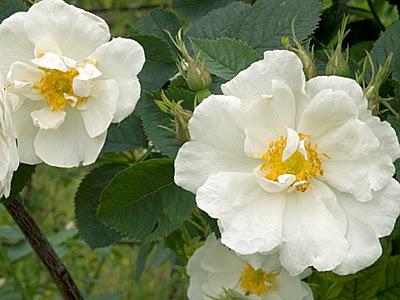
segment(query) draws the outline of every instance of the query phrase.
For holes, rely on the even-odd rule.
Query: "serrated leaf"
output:
[[[238,0],[221,0],[217,1],[213,0],[173,0],[173,7],[178,16],[184,19],[192,22],[205,15],[209,12],[215,9],[226,6]]]
[[[378,40],[374,44],[371,54],[376,66],[380,65],[384,65],[385,62],[390,53],[393,53],[393,59],[392,63],[391,68],[393,72],[392,75],[396,80],[400,80],[400,20],[386,30]]]
[[[236,76],[240,71],[245,69],[248,67],[254,62],[261,59],[261,55],[245,43],[231,38],[221,38],[216,40],[206,40],[192,39],[193,50],[204,59],[204,62],[207,70],[211,73],[226,80],[229,80]]]
[[[97,248],[109,246],[122,238],[118,232],[107,227],[99,221],[96,215],[97,207],[100,202],[100,197],[101,193],[117,173],[127,168],[127,165],[104,165],[93,170],[83,179],[75,195],[75,213],[79,232],[82,237],[91,248]]]
[[[384,280],[384,276],[385,272],[386,264],[385,260],[380,260],[372,266],[362,271],[355,275],[353,280],[344,283],[342,291],[336,300],[365,300],[374,298]]]
[[[167,114],[161,111],[154,102],[154,100],[160,100],[160,92],[156,91],[154,92],[148,93],[140,100],[139,107],[139,111],[143,124],[145,132],[149,140],[153,142],[161,152],[161,153],[170,157],[175,158],[178,151],[182,144],[177,140],[174,132],[164,128],[171,128],[171,117]],[[183,101],[183,106],[188,109],[192,110],[195,96],[192,92],[179,88],[171,88],[164,92],[170,100]]]
[[[168,31],[172,36],[176,36],[178,32],[182,25],[180,20],[176,16],[173,12],[164,10],[160,8],[158,8],[151,11],[148,16],[144,17],[139,24],[139,31],[141,34],[150,35],[156,36],[162,39],[169,44],[172,50],[176,50],[169,36],[166,31]]]
[[[167,159],[154,159],[136,164],[118,174],[104,191],[102,195],[102,201],[98,209],[97,216],[107,225],[121,232],[128,237],[139,241],[156,240],[161,239],[180,226],[190,215],[194,207],[194,196],[176,186],[173,179],[174,173],[173,160]],[[154,235],[149,235],[155,230]],[[167,218],[167,222],[162,219]]]
[[[173,161],[168,159],[155,159],[139,163],[130,167],[116,176],[102,194],[102,200],[98,209],[97,216],[106,224],[122,233],[130,238],[137,240],[143,240],[152,232],[161,214],[162,210],[159,196],[159,192],[173,185]]]
[[[191,193],[173,185],[161,193],[160,192],[160,197],[163,210],[161,217],[155,230],[152,234],[150,238],[152,240],[161,240],[169,234],[180,227],[181,224],[190,217],[192,213],[196,206],[194,194]]]
[[[135,35],[133,38],[141,44],[145,51],[146,62],[145,63],[143,69],[138,76],[143,92],[160,89],[171,77],[177,73],[177,69],[175,60],[175,56],[167,42],[160,38],[160,37],[148,35]]]
[[[0,2],[0,22],[7,18],[13,14],[19,11],[25,11],[27,10],[27,6],[25,4],[22,0],[3,0],[1,1]]]
[[[114,152],[127,151],[132,149],[146,146],[146,140],[142,126],[140,118],[134,116],[130,116],[120,123],[111,125],[108,130],[106,142],[102,150],[102,153]]]
[[[313,33],[319,21],[321,2],[318,0],[304,0],[300,6],[298,0],[289,0],[285,1],[275,0],[259,0],[252,6],[248,6],[241,2],[235,2],[225,7],[213,11],[208,14],[194,23],[188,33],[188,37],[202,39],[214,39],[222,37],[231,37],[245,42],[250,46],[260,52],[264,52],[266,50],[282,48],[281,38],[286,35],[291,36],[291,23],[294,17],[296,20],[296,32],[298,39],[303,40]]]
[[[382,300],[396,300],[400,299],[400,256],[393,256],[387,260],[384,283],[377,294],[377,299]]]

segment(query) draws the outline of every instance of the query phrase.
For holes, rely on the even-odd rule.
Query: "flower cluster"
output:
[[[373,264],[383,254],[379,239],[390,235],[400,212],[400,184],[392,178],[395,172],[394,161],[400,157],[400,146],[394,130],[389,124],[372,115],[362,88],[352,79],[335,76],[316,76],[316,69],[305,66],[296,54],[287,50],[266,51],[262,60],[256,62],[221,87],[223,95],[211,95],[208,89],[213,79],[201,59],[192,59],[180,33],[175,43],[189,68],[182,73],[190,89],[196,93],[196,100],[203,100],[192,112],[162,94],[163,101],[155,101],[160,108],[174,117],[178,139],[185,143],[179,151],[175,163],[175,183],[195,194],[198,207],[217,220],[221,236],[220,241],[212,233],[190,259],[187,268],[190,281],[188,296],[191,300],[221,299],[280,300],[304,300],[313,298],[310,288],[301,280],[311,266],[319,271],[332,271],[341,275],[355,273]],[[30,164],[44,163],[65,168],[93,164],[103,148],[110,123],[120,123],[133,112],[141,94],[138,76],[144,66],[145,56],[142,46],[132,39],[111,38],[108,26],[101,18],[59,0],[44,0],[35,4],[26,12],[18,12],[0,24],[0,197],[9,197],[12,177],[20,162]],[[307,81],[303,69],[310,73]]]
[[[310,266],[320,271],[333,271],[341,275],[354,273],[372,264],[381,256],[382,249],[378,239],[390,234],[400,211],[400,184],[392,178],[395,171],[393,163],[400,155],[400,148],[395,132],[387,122],[382,122],[367,109],[367,101],[360,86],[352,79],[334,76],[318,76],[306,82],[301,61],[294,53],[286,51],[266,51],[263,60],[255,63],[222,86],[223,96],[213,95],[203,101],[195,110],[189,125],[191,140],[180,149],[175,164],[175,180],[178,185],[196,194],[197,206],[217,220],[222,235],[221,242],[241,255],[257,255],[261,257],[276,253],[283,268],[292,276],[297,276]],[[194,274],[189,266],[192,281],[205,280],[198,272]],[[234,281],[229,281],[228,289]]]

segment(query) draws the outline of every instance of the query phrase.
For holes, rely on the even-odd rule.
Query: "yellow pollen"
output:
[[[272,281],[277,277],[278,273],[272,273],[268,274],[264,272],[264,271],[260,269],[256,270],[250,265],[246,265],[242,273],[240,281],[240,286],[243,291],[246,295],[250,294],[254,294],[259,296],[264,294],[270,289],[276,288]]]
[[[307,155],[306,159],[301,152],[297,150],[294,154],[284,161],[282,159],[283,154],[287,141],[286,137],[281,136],[278,140],[272,141],[269,145],[268,149],[264,154],[262,158],[263,162],[261,168],[262,171],[266,171],[265,179],[266,178],[270,180],[277,181],[279,176],[285,174],[291,174],[296,176],[296,182],[305,182],[296,186],[296,190],[302,192],[306,191],[309,186],[309,180],[316,176],[322,176],[324,172],[319,154],[317,150],[317,145],[313,144],[310,142],[305,142],[305,148]],[[310,136],[300,133],[299,137],[301,141]],[[328,158],[330,157],[326,154],[321,154]]]
[[[44,72],[44,75],[39,82],[39,83],[33,87],[42,95],[44,99],[49,105],[52,111],[66,110],[68,104],[72,106],[78,105],[83,103],[88,99],[84,97],[80,97],[75,95],[73,89],[73,79],[78,75],[78,71],[76,69],[72,68],[65,72],[57,70],[43,68],[39,68]],[[76,97],[76,102],[70,99],[66,99],[65,95],[72,97]]]

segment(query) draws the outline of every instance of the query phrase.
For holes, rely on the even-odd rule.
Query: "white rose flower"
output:
[[[11,182],[13,174],[17,169],[19,165],[19,160],[17,147],[16,142],[15,134],[13,129],[9,112],[8,100],[6,99],[10,96],[4,91],[4,84],[2,76],[0,76],[0,198],[4,196],[7,198],[9,196],[11,189]]]
[[[305,300],[313,299],[312,291],[307,284],[301,281],[300,277],[292,277],[279,265],[279,261],[276,255],[263,256],[257,255],[245,256],[247,257],[239,256],[224,246],[216,238],[214,234],[211,234],[203,246],[195,251],[188,263],[187,272],[190,277],[188,293],[189,300],[208,300],[214,298],[221,298],[227,290],[232,290],[250,300]]]
[[[367,110],[367,101],[360,86],[352,79],[333,76],[320,76],[305,82],[301,62],[295,54],[287,51],[266,51],[263,60],[255,63],[222,86],[223,96],[212,95],[197,107],[189,124],[189,129],[192,140],[180,148],[175,165],[175,180],[177,184],[196,194],[197,205],[212,217],[218,219],[222,235],[222,243],[241,254],[265,253],[278,248],[283,267],[292,275],[300,274],[309,265],[320,271],[332,270],[339,274],[354,273],[372,264],[381,254],[382,249],[378,239],[390,234],[400,211],[400,184],[392,178],[395,170],[392,162],[400,156],[400,147],[394,131],[387,122],[381,122]]]
[[[137,76],[143,66],[145,58],[143,48],[135,41],[129,39],[117,38],[110,41],[110,33],[107,25],[101,18],[59,0],[44,0],[30,7],[28,12],[19,12],[4,20],[0,27],[0,71],[4,74],[8,74],[7,90],[19,96],[19,101],[13,103],[15,124],[21,161],[30,165],[43,161],[50,165],[61,167],[77,167],[82,161],[84,165],[92,164],[98,156],[104,143],[110,123],[119,122],[132,113],[140,95],[140,86]]]

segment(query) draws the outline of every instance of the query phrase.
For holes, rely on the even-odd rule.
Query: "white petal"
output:
[[[179,151],[175,163],[175,182],[179,185],[190,191],[195,192],[207,179],[211,175],[221,171],[251,172],[259,163],[258,161],[248,158],[244,151],[244,143],[245,137],[244,130],[241,123],[243,120],[240,108],[240,100],[234,97],[220,96],[211,96],[206,99],[197,107],[189,124],[189,129],[192,140],[184,145]]]
[[[318,137],[319,135],[328,130],[334,128],[343,124],[347,121],[358,117],[358,111],[352,99],[345,93],[341,91],[323,90],[312,99],[304,111],[299,124],[298,132],[300,132],[311,135],[313,139]]]
[[[56,129],[64,122],[66,114],[66,112],[62,110],[58,111],[51,111],[49,107],[46,107],[36,111],[32,111],[31,115],[33,122],[33,124],[41,129],[45,130],[52,129]]]
[[[218,296],[223,294],[223,288],[234,288],[237,284],[241,275],[241,271],[244,267],[245,263],[227,248],[222,245],[220,241],[215,238],[214,234],[210,234],[204,245],[195,251],[193,255],[189,260],[187,268],[187,272],[190,277],[190,281],[188,295],[189,299],[205,299],[206,297],[205,293],[211,296]]]
[[[257,184],[252,174],[232,173],[223,172],[210,177],[204,185],[198,190],[196,200],[199,207],[211,216],[220,219],[222,236],[221,242],[238,253],[243,255],[270,251],[280,244],[281,240],[283,213],[285,205],[284,194],[269,194],[264,192]]]
[[[356,218],[362,222],[369,225],[375,232],[378,238],[390,235],[394,227],[396,220],[400,213],[400,184],[395,179],[391,179],[390,183],[381,190],[377,192],[373,192],[373,196],[372,200],[364,203],[361,203],[349,195],[343,193],[337,194],[338,199],[343,208]]]
[[[79,166],[81,162],[85,165],[88,165],[95,162],[105,142],[106,133],[92,139],[87,133],[80,115],[76,110],[70,110],[67,113],[64,123],[56,130],[39,130],[34,143],[36,153],[43,161],[52,166],[69,168]]]
[[[257,127],[258,128],[245,128],[245,133],[246,135],[244,148],[246,153],[249,157],[257,159],[261,159],[264,153],[267,151],[269,143],[274,138],[269,135],[267,130],[265,128],[261,128]]]
[[[77,75],[76,77],[73,78],[73,91],[76,96],[84,97],[88,97],[90,94],[92,90],[93,86],[93,82],[84,80],[80,80]]]
[[[284,50],[276,50],[274,51],[266,51],[264,54],[264,59],[254,63],[248,68],[242,71],[234,78],[221,86],[222,90],[225,95],[235,96],[241,99],[246,103],[257,101],[261,95],[272,95],[272,80],[280,80],[286,83],[290,88],[294,94],[299,94],[303,92],[305,85],[305,78],[301,61],[294,53]]]
[[[82,67],[77,67],[79,74],[77,77],[79,79],[83,81],[87,80],[91,80],[99,77],[103,74],[97,69],[97,67],[90,63],[89,63],[87,64],[86,64]]]
[[[287,128],[287,139],[285,148],[283,152],[282,159],[282,161],[284,161],[291,157],[294,153],[296,153],[299,147],[300,138],[299,137],[298,133],[294,130],[290,128]]]
[[[53,69],[58,70],[62,72],[67,72],[68,68],[61,56],[51,52],[47,52],[42,56],[31,60],[32,63],[39,67],[40,67],[48,69]]]
[[[308,291],[303,288],[302,282],[299,277],[290,276],[283,268],[279,274],[273,282],[277,288],[275,292],[284,300],[302,300],[307,294],[308,296]]]
[[[286,204],[284,226],[284,241],[281,250],[280,260],[284,268],[293,276],[300,275],[308,266],[313,266],[319,271],[328,271],[333,269],[339,265],[345,257],[349,247],[348,243],[344,237],[345,233],[342,226],[328,208],[325,203],[336,201],[335,196],[332,191],[329,192],[327,188],[322,188],[323,185],[314,185],[305,192],[296,192],[288,194],[288,198]]]
[[[379,240],[370,226],[366,223],[361,222],[350,214],[347,215],[348,223],[348,230],[346,238],[349,242],[350,246],[349,252],[348,252],[344,261],[332,271],[340,275],[346,275],[355,273],[373,264],[382,254],[382,249]]]
[[[99,64],[99,68],[105,79],[127,80],[137,76],[140,71],[141,71],[145,61],[144,51],[141,45],[134,40],[121,38],[116,38],[111,41],[101,46],[89,56],[91,59],[95,59]]]
[[[99,17],[68,4],[61,0],[46,0],[33,5],[29,10],[27,14],[27,18],[24,24],[25,31],[29,39],[36,44],[40,40],[44,37],[51,38],[58,46],[62,51],[64,56],[70,57],[77,61],[81,61],[94,51],[97,47],[106,42],[111,38],[107,24]]]
[[[252,174],[252,170],[260,163],[258,161],[239,156],[234,153],[217,149],[212,145],[207,144],[194,141],[190,141],[182,146],[175,161],[175,183],[180,186],[189,191],[196,193],[198,188],[203,185],[210,176],[219,172],[242,172]]]
[[[379,146],[379,142],[370,129],[363,122],[356,120],[352,120],[335,130],[321,137],[317,142],[320,147],[320,151],[329,155],[330,159],[325,159],[323,163],[324,173],[321,179],[343,192],[347,192],[352,194],[360,201],[368,201],[372,199],[372,191],[377,191],[383,188],[390,180],[394,173],[394,167],[390,157],[381,152]]]
[[[91,95],[86,101],[91,102],[90,106],[86,109],[80,111],[86,130],[90,137],[95,137],[105,133],[110,125],[114,115],[119,95],[118,84],[113,80],[101,80],[103,81],[98,81],[93,84],[93,89]]]
[[[7,91],[34,100],[42,100],[42,96],[34,89],[34,85],[38,83],[43,76],[43,72],[24,63],[20,62],[16,62],[12,64],[7,76],[7,81],[9,82],[9,86],[7,87]]]
[[[267,192],[272,193],[276,193],[281,192],[289,188],[296,180],[296,176],[292,174],[283,174],[278,177],[278,181],[276,181],[270,180],[265,177],[265,171],[261,170],[261,165],[257,167],[253,170],[255,177],[255,178],[261,187]]]
[[[241,105],[245,112],[245,116],[244,123],[246,124],[246,128],[258,128],[264,130],[266,135],[276,138],[286,134],[286,127],[293,128],[295,124],[295,117],[296,105],[293,93],[287,85],[282,80],[272,80],[271,89],[272,94],[264,95],[260,94],[254,101],[249,102],[241,101]]]
[[[28,39],[24,31],[24,24],[26,17],[26,12],[18,12],[3,21],[0,26],[0,69],[1,73],[5,76],[10,68],[11,64],[17,61],[25,63],[29,63],[29,60],[33,58],[34,45]]]
[[[400,157],[400,148],[398,139],[395,131],[388,122],[385,121],[381,122],[379,118],[372,116],[370,110],[365,114],[363,114],[363,118],[361,118],[372,130],[374,134],[378,139],[383,152],[391,157],[393,162]]]
[[[118,81],[119,89],[119,97],[117,105],[115,114],[112,122],[116,123],[120,122],[127,117],[133,112],[140,97],[141,87],[138,79],[136,78],[123,81]]]
[[[348,78],[337,76],[318,76],[311,79],[306,83],[306,87],[308,94],[313,98],[323,90],[340,91],[344,92],[352,99],[358,110],[364,110],[367,106],[367,101],[364,95],[363,91],[361,87],[355,80]]]
[[[189,123],[189,128],[191,139],[198,142],[206,143],[213,146],[217,149],[232,153],[245,157],[244,148],[245,132],[244,134],[243,113],[240,107],[240,100],[233,97],[213,95],[202,101],[199,106],[197,106]]]
[[[42,37],[36,44],[34,50],[34,54],[36,58],[40,57],[46,53],[48,52],[52,52],[53,53],[61,56],[62,55],[62,51],[54,40],[50,37]]]
[[[44,101],[34,101],[27,99],[25,99],[18,110],[14,112],[12,116],[14,125],[15,126],[18,143],[18,148],[21,162],[27,164],[37,164],[41,162],[41,160],[36,154],[34,148],[34,140],[36,136],[39,129],[34,125],[30,114],[33,111],[41,109],[47,105]]]

